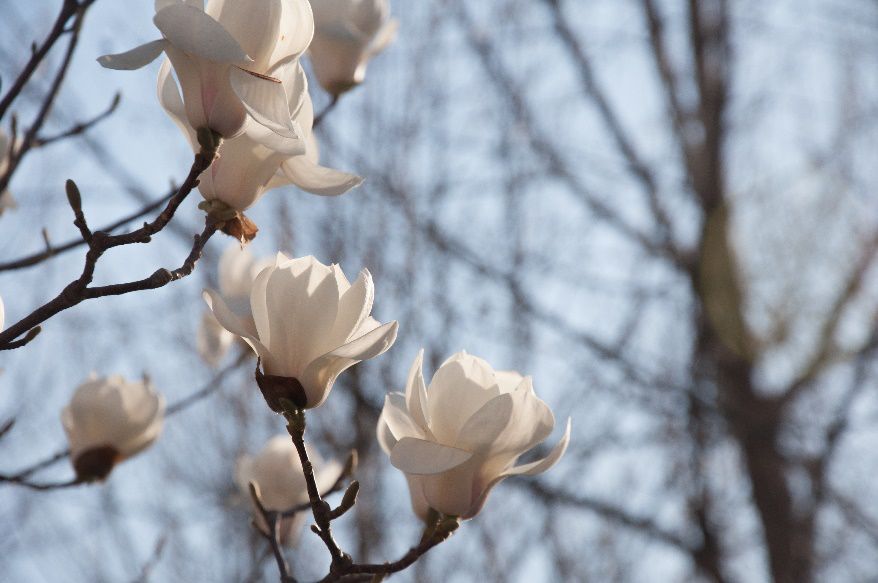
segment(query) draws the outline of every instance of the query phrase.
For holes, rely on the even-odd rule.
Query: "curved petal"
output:
[[[165,49],[166,39],[159,39],[141,45],[123,53],[104,55],[97,59],[98,63],[105,68],[117,70],[133,70],[141,68],[155,60]]]
[[[429,418],[428,414],[426,388],[422,370],[424,350],[420,349],[409,371],[405,391],[405,397],[406,407],[409,413],[416,423],[429,431]]]
[[[440,474],[460,466],[472,458],[473,454],[467,451],[426,440],[412,437],[404,437],[398,441],[391,451],[390,461],[393,466],[407,474],[422,475],[431,475]]]
[[[284,60],[290,60],[298,58],[309,46],[314,34],[314,19],[310,2],[306,0],[284,0],[280,24],[281,35],[270,59],[272,65]]]
[[[394,447],[397,442],[386,421],[384,411],[382,410],[377,423],[376,432],[378,442],[384,452],[389,456],[393,447]]]
[[[208,6],[208,15],[214,18],[233,38],[237,40],[242,48],[253,60],[252,69],[259,71],[267,70],[271,55],[280,35],[280,24],[282,8],[281,0],[244,1],[240,0],[223,0],[211,2]]]
[[[569,444],[571,429],[571,419],[568,418],[566,428],[562,437],[549,454],[545,457],[539,460],[514,467],[504,472],[504,476],[519,475],[536,475],[545,472],[557,463],[566,451]]]
[[[303,133],[299,124],[293,121],[289,109],[288,99],[283,85],[280,80],[248,71],[239,67],[232,67],[230,71],[230,80],[232,89],[240,100],[246,110],[256,122],[268,128],[281,136],[300,140]]]
[[[395,341],[398,329],[398,323],[394,321],[378,328],[320,357],[309,364],[300,379],[309,397],[308,407],[312,408],[322,404],[339,374],[354,364],[377,356],[389,349]]]
[[[197,135],[187,121],[185,106],[179,92],[176,82],[171,74],[171,60],[165,59],[160,68],[158,78],[158,95],[160,104],[165,110],[187,139],[191,147],[197,152],[200,148],[197,139]]]
[[[288,159],[281,165],[281,169],[292,184],[310,193],[325,196],[338,196],[360,185],[363,181],[362,177],[322,166],[309,160],[306,156],[301,155]]]
[[[466,421],[460,431],[454,446],[470,451],[487,454],[494,449],[496,440],[510,425],[513,415],[513,409],[514,403],[512,397],[508,394],[502,394],[489,401],[484,405]],[[516,431],[519,427],[511,427],[510,431]]]
[[[353,285],[349,284],[341,269],[333,265],[341,294],[338,304],[336,319],[328,340],[336,346],[344,345],[359,329],[365,319],[371,311],[374,298],[374,285],[370,272],[364,268],[359,274]]]
[[[194,6],[178,3],[164,8],[157,12],[154,18],[154,23],[168,41],[181,50],[193,56],[217,63],[236,64],[245,64],[253,62],[234,37],[218,22]]]
[[[399,393],[391,393],[386,395],[385,402],[382,412],[382,416],[395,440],[398,441],[405,437],[413,437],[421,439],[425,437],[424,432],[406,410],[405,405],[405,399],[403,395]]]
[[[205,289],[203,295],[205,301],[217,320],[225,329],[234,334],[239,336],[247,342],[260,358],[267,359],[270,355],[269,351],[260,341],[255,329],[242,322],[238,317],[227,305],[221,296],[213,290]]]

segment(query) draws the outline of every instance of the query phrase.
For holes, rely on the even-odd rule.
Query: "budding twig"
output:
[[[215,139],[211,150],[205,147],[196,155],[188,176],[175,194],[169,200],[163,211],[152,221],[146,223],[140,228],[128,233],[113,235],[100,231],[92,232],[87,225],[81,206],[81,195],[73,181],[67,181],[67,197],[75,216],[75,223],[89,248],[81,276],[68,285],[54,298],[35,310],[27,316],[0,333],[0,350],[9,350],[20,346],[16,339],[55,315],[88,299],[157,288],[188,275],[192,272],[207,242],[216,230],[216,226],[207,220],[202,234],[196,236],[190,253],[182,265],[174,270],[160,269],[147,278],[127,283],[90,287],[97,263],[105,251],[115,247],[137,243],[147,243],[172,220],[177,209],[197,184],[199,175],[209,167],[215,157],[218,143]]]

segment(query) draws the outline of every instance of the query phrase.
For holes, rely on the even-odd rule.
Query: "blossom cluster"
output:
[[[99,58],[100,65],[114,69],[139,69],[164,54],[158,73],[158,101],[198,154],[205,132],[222,139],[215,159],[199,177],[198,189],[207,201],[238,213],[252,206],[269,190],[290,183],[316,195],[340,195],[363,182],[357,175],[321,166],[313,130],[314,110],[302,58],[309,53],[315,77],[333,99],[363,82],[368,61],[392,42],[398,26],[384,0],[156,0],[154,23],[162,37],[128,51]],[[371,316],[376,295],[372,274],[365,268],[351,281],[337,264],[327,265],[310,256],[293,258],[281,253],[259,261],[237,243],[219,259],[219,287],[202,293],[207,306],[195,343],[206,362],[217,366],[235,344],[257,356],[256,381],[269,407],[275,411],[314,409],[326,403],[339,376],[355,364],[381,355],[395,344],[399,326],[395,320],[383,323]],[[532,379],[517,372],[496,370],[483,359],[459,351],[445,361],[426,384],[422,370],[423,349],[413,362],[403,391],[387,394],[375,434],[391,465],[405,474],[415,514],[426,521],[431,512],[467,520],[479,513],[492,489],[505,477],[543,473],[561,459],[570,438],[570,421],[557,444],[543,458],[519,464],[519,458],[546,440],[556,427],[553,412],[534,392]],[[148,380],[131,381],[118,376],[92,377],[79,386],[61,416],[77,481],[106,480],[116,464],[144,450],[161,435],[166,402]],[[271,439],[259,454],[239,459],[235,479],[243,491],[256,487],[265,508],[279,512],[308,501],[300,458],[288,437]],[[341,476],[341,465],[310,452],[319,489],[330,486]],[[281,541],[294,543],[303,517],[286,519],[281,530]],[[0,134],[0,151],[9,149],[8,140]],[[257,514],[256,525],[266,531],[265,521]],[[0,330],[5,311],[0,301]]]

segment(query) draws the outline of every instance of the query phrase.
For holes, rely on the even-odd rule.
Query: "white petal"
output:
[[[420,349],[409,371],[406,386],[405,400],[407,409],[414,420],[418,425],[425,428],[429,428],[429,417],[427,413],[427,401],[426,388],[422,370],[424,350]]]
[[[553,449],[546,457],[536,461],[514,467],[504,472],[504,476],[517,475],[536,475],[544,472],[552,467],[558,462],[565,452],[569,443],[571,430],[571,421],[568,417],[568,420],[565,431],[562,437]]]
[[[280,26],[280,37],[270,59],[272,65],[284,59],[295,59],[307,49],[314,35],[314,19],[310,2],[306,0],[284,0]]]
[[[164,8],[155,14],[154,23],[168,41],[181,50],[193,56],[217,63],[238,64],[246,64],[252,61],[236,40],[222,25],[198,8],[184,4],[176,4]]]
[[[197,135],[187,121],[186,110],[178,89],[176,82],[171,74],[171,64],[169,60],[165,59],[160,68],[158,78],[158,90],[159,102],[190,143],[190,146],[197,152],[200,148],[197,139]]]
[[[338,287],[341,292],[338,305],[337,316],[328,340],[335,347],[343,345],[353,337],[371,311],[374,298],[374,285],[371,275],[367,269],[362,270],[352,286],[339,267],[333,266]]]
[[[500,393],[492,377],[490,366],[484,361],[466,354],[458,354],[446,361],[435,373],[427,390],[430,427],[438,439],[445,443],[455,443],[459,432],[466,421],[487,402]]]
[[[362,361],[378,356],[390,348],[395,341],[398,329],[398,323],[394,321],[380,327],[357,339],[322,356],[309,364],[300,380],[309,396],[308,407],[316,407],[324,401],[339,374],[348,368]]]
[[[325,196],[335,196],[340,195],[360,185],[363,181],[362,177],[322,166],[311,161],[305,156],[297,156],[287,160],[280,167],[291,183],[310,193]]]
[[[410,416],[405,407],[405,399],[403,395],[399,393],[391,393],[386,395],[384,407],[382,413],[384,420],[396,441],[406,437],[413,437],[423,439],[425,436],[424,432]]]
[[[376,433],[379,444],[384,452],[389,456],[393,447],[397,442],[386,421],[383,409],[379,417],[376,429]]]
[[[239,0],[221,0],[212,2],[208,6],[208,14],[215,19],[233,38],[237,39],[243,49],[253,60],[252,69],[263,73],[268,68],[270,56],[278,41],[282,6],[281,0],[259,0],[255,1]]]
[[[242,321],[227,305],[220,295],[213,290],[206,289],[203,294],[203,298],[213,313],[219,323],[230,332],[239,336],[247,342],[251,347],[262,359],[266,359],[269,355],[269,351],[260,341],[255,330]]]
[[[283,137],[301,139],[303,132],[293,120],[290,113],[288,101],[283,85],[279,80],[254,73],[238,67],[232,67],[230,74],[231,88],[241,101],[244,107],[255,121]]]
[[[424,475],[438,474],[455,468],[471,459],[473,454],[467,451],[426,440],[410,437],[404,437],[398,441],[392,450],[390,459],[393,466],[407,474]]]
[[[122,53],[101,56],[97,60],[99,64],[106,68],[118,70],[133,70],[141,68],[155,60],[164,50],[167,41],[163,39],[153,41],[149,42]]]
[[[468,419],[461,429],[455,446],[470,451],[487,454],[492,451],[496,440],[510,424],[513,412],[513,400],[509,394],[502,394],[489,401]],[[518,427],[512,427],[510,431],[516,431]]]

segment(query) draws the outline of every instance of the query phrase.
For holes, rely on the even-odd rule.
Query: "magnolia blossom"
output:
[[[249,298],[254,278],[264,268],[274,264],[273,259],[256,260],[249,250],[233,242],[223,253],[218,264],[218,276],[220,293],[227,301],[229,308],[242,317],[247,317],[249,313]],[[212,312],[208,310],[203,315],[197,336],[196,345],[200,355],[209,365],[216,366],[225,356],[237,337],[219,324]]]
[[[247,316],[236,314],[223,297],[213,290],[205,290],[204,298],[219,322],[229,331],[243,338],[259,356],[263,371],[257,379],[269,405],[275,410],[281,410],[280,399],[285,398],[304,408],[316,407],[324,402],[339,374],[356,363],[380,355],[395,342],[398,326],[396,321],[382,325],[370,316],[374,294],[371,275],[364,269],[352,285],[337,265],[324,265],[311,256],[291,259],[279,252],[274,265],[261,271],[254,282],[250,297],[250,310]]]
[[[71,459],[78,478],[85,480],[103,480],[110,472],[115,464],[138,453],[153,443],[162,430],[165,407],[165,399],[153,390],[147,381],[126,381],[123,377],[116,375],[108,377],[92,377],[77,388],[70,403],[62,411],[61,418],[69,443]]]
[[[247,114],[272,131],[292,139],[300,134],[288,113],[286,104],[291,96],[285,94],[283,85],[269,73],[283,65],[296,65],[297,58],[310,44],[314,29],[313,15],[308,0],[209,0],[205,6],[203,0],[156,0],[154,22],[164,38],[144,44],[124,53],[102,56],[97,61],[106,68],[127,70],[140,68],[151,62],[163,52],[170,58],[182,86],[186,117],[191,128],[209,128],[229,139],[242,131]]]
[[[268,190],[288,184],[293,184],[311,193],[331,196],[341,194],[363,182],[358,176],[319,166],[317,144],[312,132],[314,112],[304,73],[299,63],[289,66],[282,66],[277,73],[289,99],[287,106],[288,113],[300,129],[301,140],[280,136],[252,121],[246,121],[243,134],[222,143],[219,149],[219,156],[199,178],[199,189],[205,199],[222,201],[236,210],[244,210],[252,205]],[[170,65],[166,60],[159,73],[158,90],[160,103],[184,133],[195,151],[200,148],[195,132],[185,120],[185,108],[170,71]]]
[[[398,21],[389,18],[389,0],[312,0],[315,24],[315,33],[309,52],[315,75],[322,86],[331,94],[338,95],[354,87],[364,80],[368,61],[382,51],[396,36]]]
[[[504,478],[513,475],[535,475],[548,470],[561,458],[568,444],[570,432],[569,419],[563,437],[547,456],[536,461],[516,466],[517,458],[550,436],[555,424],[554,416],[548,406],[534,394],[531,378],[512,371],[495,371],[486,361],[463,352],[455,354],[442,364],[426,388],[422,372],[422,350],[410,369],[405,394],[392,393],[387,396],[378,424],[377,433],[380,444],[394,466],[406,474],[414,510],[424,520],[430,508],[449,516],[471,518],[481,510],[491,489]]]
[[[9,158],[12,150],[13,144],[6,133],[0,127],[0,177],[6,173],[9,163]],[[8,209],[15,208],[16,203],[8,189],[4,189],[0,194],[0,216]]]
[[[250,500],[249,483],[254,483],[258,489],[264,508],[270,511],[282,512],[308,502],[309,498],[300,460],[289,435],[279,435],[271,438],[257,456],[244,455],[239,458],[235,471],[235,480],[242,493]],[[335,460],[326,462],[314,451],[308,448],[309,459],[312,463],[318,490],[324,492],[331,488],[342,474],[343,466]],[[301,511],[290,517],[282,519],[280,526],[281,540],[284,544],[295,545],[300,529],[310,513]],[[268,526],[254,507],[254,520],[262,532],[268,533]]]

